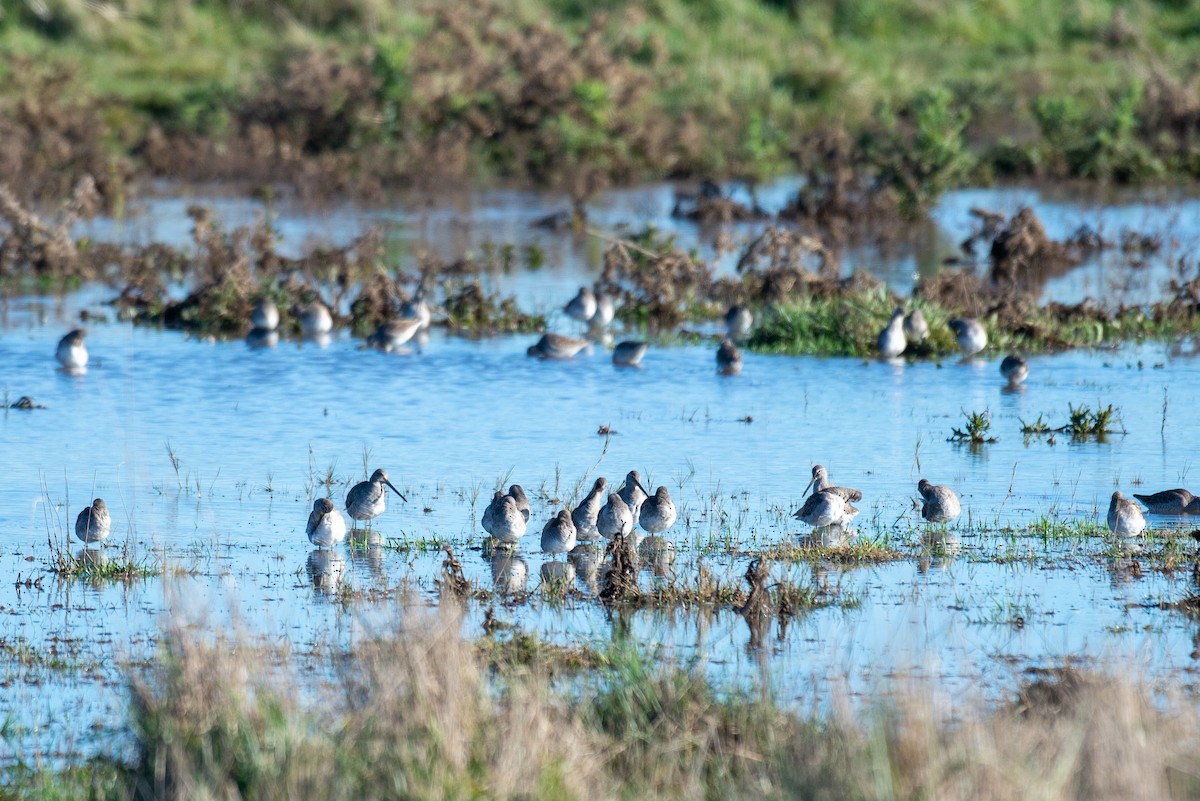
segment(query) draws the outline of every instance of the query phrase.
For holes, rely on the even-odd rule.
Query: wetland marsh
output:
[[[129,681],[198,637],[284,670],[311,701],[341,675],[339,665],[436,607],[457,609],[452,627],[494,664],[563,676],[588,698],[613,677],[614,649],[632,648],[651,670],[680,670],[724,694],[767,693],[782,710],[868,709],[900,687],[926,687],[988,705],[1002,704],[1042,671],[1137,675],[1154,697],[1193,697],[1199,629],[1185,602],[1195,593],[1191,519],[1150,516],[1150,532],[1136,545],[1114,541],[1103,522],[1108,496],[1194,483],[1194,409],[1200,390],[1195,333],[1029,356],[1030,377],[1016,392],[1004,385],[995,348],[968,362],[949,357],[891,360],[747,352],[741,376],[718,376],[713,361],[715,323],[688,320],[689,337],[654,332],[642,369],[615,369],[602,342],[573,360],[544,362],[524,356],[536,334],[461,336],[440,326],[401,354],[367,350],[344,328],[322,344],[284,336],[274,347],[250,348],[241,337],[123,322],[112,305],[121,281],[108,279],[49,296],[13,284],[2,303],[4,484],[0,485],[0,527],[9,532],[0,566],[0,650],[5,691],[3,759],[12,766],[69,766],[91,756],[137,761],[145,744],[129,719]],[[284,254],[351,241],[368,222],[387,224],[383,250],[398,260],[538,249],[546,264],[479,272],[482,287],[564,333],[578,330],[558,309],[603,265],[602,238],[530,227],[561,201],[534,193],[481,192],[454,206],[337,207],[323,212],[206,197],[150,199],[134,218],[77,223],[74,234],[95,242],[157,242],[189,252],[186,205],[204,205],[229,229],[268,218]],[[971,206],[1036,209],[1054,240],[1085,225],[1108,231],[1136,228],[1169,244],[1133,266],[1106,250],[1044,285],[1038,302],[1155,303],[1189,268],[1199,230],[1182,211],[1194,201],[1145,194],[1096,206],[1017,191],[949,193],[923,235],[894,252],[867,247],[841,256],[846,267],[866,265],[901,296],[972,231]],[[536,532],[563,504],[574,507],[597,475],[617,486],[630,468],[670,490],[679,511],[668,552],[642,554],[634,589],[604,601],[603,551],[553,558],[540,554]],[[748,243],[767,222],[712,229],[674,219],[665,186],[602,195],[588,216],[597,231],[660,227],[725,277],[739,275],[711,249],[715,231]],[[339,508],[348,488],[382,465],[409,502],[392,497],[369,531],[333,549],[314,549],[303,535],[312,500],[329,495]],[[862,514],[845,530],[813,531],[791,518],[815,462],[863,493]],[[530,531],[513,552],[487,546],[479,520],[494,489],[520,482],[532,500]],[[949,529],[923,524],[912,503],[922,476],[956,488],[964,513]],[[71,535],[76,510],[105,497],[114,521],[108,547],[84,552]],[[54,369],[54,344],[85,313],[92,361],[81,375]],[[1039,431],[1082,407],[1112,412],[1109,433],[1095,436]],[[746,617],[746,574],[754,559],[768,560],[770,615]],[[948,441],[970,413],[986,415],[989,436],[976,443]],[[185,281],[168,288],[175,298],[195,288]],[[37,408],[12,408],[24,396]]]

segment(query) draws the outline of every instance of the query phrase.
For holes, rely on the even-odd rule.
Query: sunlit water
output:
[[[840,692],[869,695],[893,676],[934,679],[952,690],[1004,693],[1024,668],[1076,660],[1191,684],[1197,624],[1156,605],[1188,594],[1190,572],[1139,572],[1102,537],[1047,544],[1021,530],[1034,520],[1102,520],[1112,490],[1146,492],[1198,483],[1194,409],[1200,397],[1200,366],[1193,347],[1148,346],[1030,358],[1031,377],[1022,392],[1004,392],[996,354],[973,363],[905,364],[747,355],[743,376],[717,377],[711,346],[651,350],[641,370],[616,370],[601,347],[573,362],[543,363],[524,357],[531,336],[473,342],[436,333],[420,350],[398,356],[365,351],[343,334],[324,347],[285,341],[265,351],[115,323],[90,326],[90,369],[78,377],[55,370],[54,344],[83,307],[98,309],[112,290],[89,286],[63,299],[8,298],[0,320],[0,387],[10,404],[24,394],[47,408],[0,415],[0,531],[7,532],[0,564],[0,717],[7,721],[3,759],[106,748],[125,718],[120,663],[152,658],[165,613],[307,649],[312,642],[351,643],[394,613],[401,588],[430,603],[443,554],[429,543],[448,541],[480,587],[535,591],[543,562],[537,534],[562,501],[573,503],[597,474],[616,484],[634,467],[648,486],[667,485],[680,508],[673,576],[686,585],[702,564],[724,582],[739,582],[752,552],[808,533],[792,516],[814,463],[826,464],[836,482],[863,490],[858,535],[887,538],[912,557],[876,567],[776,565],[779,579],[826,581],[861,603],[814,611],[750,649],[747,624],[731,610],[624,613],[618,625],[580,579],[583,598],[496,605],[496,616],[559,643],[604,643],[625,626],[644,645],[737,685],[764,681],[782,697],[806,704]],[[529,231],[528,221],[555,209],[555,199],[520,193],[483,193],[468,208],[281,215],[276,223],[289,242],[344,237],[370,219],[395,221],[407,241],[447,252],[534,236],[553,258],[545,270],[491,279],[533,309],[555,309],[588,277],[596,242]],[[1154,217],[1181,243],[1198,233],[1181,225],[1186,201],[1160,214],[1134,203],[1100,212],[1016,191],[952,194],[939,209],[935,251],[946,253],[969,232],[965,210],[974,204],[1007,210],[1032,202],[1056,237],[1084,222],[1139,226]],[[314,555],[302,529],[328,472],[339,508],[349,484],[384,466],[410,503],[394,498],[374,526],[383,543]],[[59,581],[47,572],[55,541],[75,552],[73,517],[96,496],[105,498],[115,518],[108,557],[125,546],[168,576],[115,584]],[[964,499],[957,554],[923,556],[912,500],[920,477],[953,486]],[[528,534],[511,560],[484,553],[478,516],[500,482],[525,485],[534,505]],[[1021,421],[1065,422],[1069,405],[1116,406],[1126,430],[1098,443],[1022,438]],[[610,228],[651,218],[695,240],[695,227],[670,221],[667,188],[610,194],[596,205],[592,221]],[[125,227],[123,235],[185,241],[184,201],[167,200]],[[1061,299],[1100,293],[1130,270],[1097,262],[1047,289]],[[988,409],[996,442],[973,449],[946,441],[967,411]],[[878,269],[899,290],[910,284],[921,257],[910,252]],[[1138,274],[1148,297],[1159,296],[1171,266],[1164,261]],[[254,205],[226,201],[221,213],[251,219]],[[349,609],[330,597],[341,585],[361,593]],[[483,610],[475,606],[463,626],[477,634]],[[70,670],[47,665],[60,655]]]

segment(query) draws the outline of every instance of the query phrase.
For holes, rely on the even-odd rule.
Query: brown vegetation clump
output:
[[[841,128],[816,136],[813,142],[804,143],[798,156],[803,167],[806,181],[796,195],[777,215],[780,220],[795,222],[813,228],[831,243],[842,244],[855,239],[869,238],[879,241],[888,241],[903,233],[906,227],[899,196],[891,187],[878,183],[872,174],[870,160]]]
[[[992,240],[989,256],[991,265],[990,276],[994,284],[1016,290],[1039,290],[1048,279],[1064,272],[1078,263],[1078,259],[1062,244],[1052,241],[1047,235],[1040,221],[1032,210],[1026,207],[1019,210],[1007,224],[997,232]]]
[[[85,178],[90,178],[99,207],[110,208],[125,194],[131,168],[124,158],[110,155],[104,143],[106,129],[95,100],[74,100],[75,76],[60,65],[47,67],[31,58],[13,56],[0,71],[9,85],[0,98],[0,183],[19,193],[18,202],[54,202],[67,195]]]
[[[668,330],[694,317],[694,306],[708,302],[712,281],[712,274],[708,266],[668,243],[659,251],[644,248],[632,242],[621,240],[612,243],[605,253],[603,269],[599,288],[624,309],[635,310],[639,321],[660,330]]]
[[[635,66],[635,58],[646,59],[648,43],[629,34],[623,41],[605,41],[605,17],[598,16],[573,40],[543,21],[528,23],[516,20],[509,6],[492,0],[483,3],[440,5],[431,10],[430,33],[415,49],[408,71],[416,134],[411,141],[417,163],[438,165],[452,173],[465,174],[479,142],[510,169],[516,169],[538,182],[563,186],[577,203],[615,180],[627,180],[651,163],[670,170],[674,122],[670,116],[651,113],[650,101],[653,84],[649,73]],[[625,31],[637,30],[632,17]]]
[[[301,198],[318,199],[347,195],[378,196],[382,181],[396,178],[395,162],[370,134],[381,115],[378,98],[378,82],[371,70],[368,53],[343,60],[326,50],[306,50],[288,57],[278,76],[231,110],[228,130],[209,132],[159,125],[150,128],[137,151],[150,172],[180,180],[230,180],[253,185],[284,181],[294,187]]]
[[[77,182],[69,199],[61,205],[54,221],[49,224],[30,210],[6,184],[0,184],[0,223],[6,226],[8,230],[0,230],[0,279],[31,273],[40,278],[94,278],[102,265],[90,254],[82,253],[70,235],[76,221],[90,219],[97,213],[101,200],[91,176],[84,176]]]

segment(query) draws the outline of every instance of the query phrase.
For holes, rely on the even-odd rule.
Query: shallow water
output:
[[[432,603],[442,541],[453,545],[469,578],[488,588],[535,591],[545,557],[537,551],[541,524],[599,474],[618,484],[628,469],[639,469],[647,486],[667,485],[680,508],[673,574],[687,585],[702,565],[727,584],[739,582],[752,552],[809,533],[792,517],[814,463],[824,463],[836,481],[863,490],[857,536],[885,538],[911,558],[866,567],[777,563],[780,579],[830,582],[850,604],[811,612],[754,650],[745,621],[731,611],[629,612],[616,621],[588,593],[559,602],[496,603],[496,616],[561,643],[604,643],[625,625],[641,642],[737,684],[765,681],[783,697],[816,703],[838,690],[867,695],[896,676],[930,677],[954,691],[1004,692],[1022,669],[1077,659],[1097,666],[1137,664],[1151,679],[1191,684],[1197,623],[1156,605],[1188,594],[1190,571],[1139,571],[1100,536],[1045,542],[1022,528],[1044,517],[1069,521],[1102,519],[1112,490],[1147,492],[1195,483],[1194,409],[1200,397],[1200,366],[1195,349],[1150,345],[1031,358],[1031,379],[1019,393],[1004,392],[996,355],[980,361],[911,364],[747,355],[743,376],[717,377],[711,345],[651,349],[641,370],[616,370],[601,347],[573,362],[539,362],[523,356],[532,336],[471,341],[435,334],[418,352],[384,356],[340,335],[324,347],[286,341],[264,351],[115,323],[90,326],[90,369],[77,377],[55,370],[54,345],[81,307],[96,307],[112,290],[87,287],[65,298],[8,298],[0,316],[0,388],[10,403],[25,394],[47,408],[0,415],[0,531],[7,532],[0,564],[0,715],[12,733],[0,745],[3,760],[108,748],[124,719],[121,662],[151,659],[165,613],[309,650],[313,643],[349,644],[394,614],[402,588]],[[393,498],[375,526],[382,543],[315,554],[302,532],[313,498],[328,490],[339,507],[348,487],[376,466],[384,466],[410,503]],[[123,583],[61,582],[48,573],[54,539],[74,552],[73,517],[94,496],[105,497],[115,519],[108,558],[124,546],[168,575]],[[498,242],[527,231],[527,219],[555,206],[484,194],[473,208],[393,213],[416,238],[463,218]],[[529,533],[512,559],[485,554],[478,519],[495,486],[513,482],[526,486],[534,507]],[[952,485],[964,500],[953,556],[924,550],[912,500],[919,477]],[[1021,420],[1064,423],[1069,405],[1116,406],[1127,431],[1099,443],[1022,438]],[[494,278],[505,291],[522,292],[532,307],[559,305],[573,292],[588,264],[565,259],[553,269]],[[593,219],[638,218],[668,196],[655,188],[603,199]],[[945,441],[967,411],[989,409],[996,442],[974,449]],[[938,219],[973,204],[1001,207],[1008,193],[972,199],[962,192],[943,203]],[[326,213],[308,233],[335,237],[339,216]],[[187,236],[143,221],[148,237]],[[357,591],[349,607],[330,595],[341,585]],[[464,627],[475,635],[484,610],[475,604]],[[1130,221],[1147,212],[1130,208],[1103,214]],[[564,239],[562,253],[591,247]],[[1166,547],[1157,536],[1144,547],[1154,553]],[[301,217],[282,229],[304,231]]]

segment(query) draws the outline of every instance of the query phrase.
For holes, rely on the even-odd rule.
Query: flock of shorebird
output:
[[[660,485],[652,496],[642,485],[637,471],[629,471],[620,491],[606,494],[607,480],[599,477],[583,501],[574,510],[562,509],[542,528],[541,549],[548,554],[568,553],[579,543],[632,535],[636,526],[654,538],[675,524],[678,513],[666,487]],[[860,490],[833,485],[824,466],[816,465],[802,497],[811,494],[793,517],[816,528],[848,524],[859,512],[852,504],[862,499]],[[482,515],[482,526],[496,545],[512,546],[525,535],[530,516],[530,504],[521,486],[514,483],[505,494],[497,491]],[[431,313],[420,288],[398,317],[382,324],[367,340],[368,346],[387,351],[397,350],[431,322]],[[930,328],[920,309],[897,308],[876,341],[881,358],[898,358],[909,345],[924,341]],[[344,509],[354,522],[371,520],[385,512],[387,486],[405,501],[382,468],[349,490]],[[736,374],[742,370],[742,355],[735,342],[749,333],[755,320],[749,308],[734,304],[724,317],[726,332],[715,356],[719,373]],[[319,548],[331,547],[346,539],[346,520],[328,497],[316,499],[306,525],[307,538]],[[921,517],[929,523],[948,524],[960,516],[961,504],[953,489],[921,479],[918,485]],[[612,299],[585,286],[563,309],[569,317],[599,331],[613,321],[615,311]],[[1114,534],[1135,538],[1145,530],[1146,520],[1139,504],[1114,491],[1108,508],[1107,525]],[[1200,499],[1182,488],[1135,496],[1155,515],[1200,515]],[[111,519],[104,501],[98,498],[76,518],[75,533],[85,543],[103,542],[111,531]],[[590,340],[548,332],[526,352],[541,359],[570,359],[591,344]],[[57,360],[68,371],[83,371],[89,360],[84,329],[76,329],[63,336],[56,349]],[[965,357],[971,357],[987,347],[987,332],[978,319],[956,318],[948,322]],[[331,313],[319,300],[291,309],[306,336],[328,334],[334,325]],[[251,338],[277,338],[280,315],[274,303],[264,297],[253,309]],[[638,367],[649,346],[645,341],[618,342],[612,351],[613,364]],[[1028,365],[1023,357],[1009,354],[999,368],[1010,385],[1020,384],[1028,375]]]
[[[618,492],[608,492],[609,486],[604,476],[596,479],[590,491],[574,509],[563,508],[542,526],[540,543],[542,552],[553,555],[570,553],[578,544],[634,536],[637,526],[652,539],[673,527],[679,513],[666,487],[660,485],[652,495],[643,487],[639,471],[631,470]],[[862,491],[833,484],[824,465],[815,465],[802,497],[809,496],[793,516],[816,529],[849,524],[860,512],[852,503],[862,500]],[[482,514],[481,525],[496,546],[513,547],[526,535],[532,509],[522,486],[513,483],[506,492],[497,491]],[[390,482],[386,470],[379,468],[365,481],[355,484],[346,495],[344,509],[356,526],[359,521],[368,523],[386,510],[387,487],[407,503],[405,496]],[[317,498],[307,520],[306,534],[311,543],[321,549],[336,546],[348,536],[345,518],[329,498]],[[917,486],[921,518],[932,524],[950,524],[961,514],[961,502],[953,489],[921,479]],[[1106,521],[1114,535],[1135,538],[1145,530],[1146,520],[1139,504],[1113,492]],[[1200,499],[1184,489],[1173,489],[1149,495],[1135,495],[1153,515],[1200,515]],[[75,522],[75,535],[86,544],[103,542],[111,532],[111,518],[104,500],[97,498],[79,513]],[[669,542],[654,543],[670,549]]]
[[[882,359],[895,359],[902,355],[909,345],[922,343],[929,336],[930,328],[921,310],[914,309],[906,314],[903,308],[897,307],[893,312],[891,319],[877,337],[876,349]],[[953,318],[946,323],[954,334],[960,350],[965,358],[970,358],[987,348],[988,339],[986,329],[980,321],[972,318]],[[1000,372],[1012,388],[1025,381],[1029,373],[1028,363],[1025,358],[1017,354],[1009,354],[1000,363]]]

